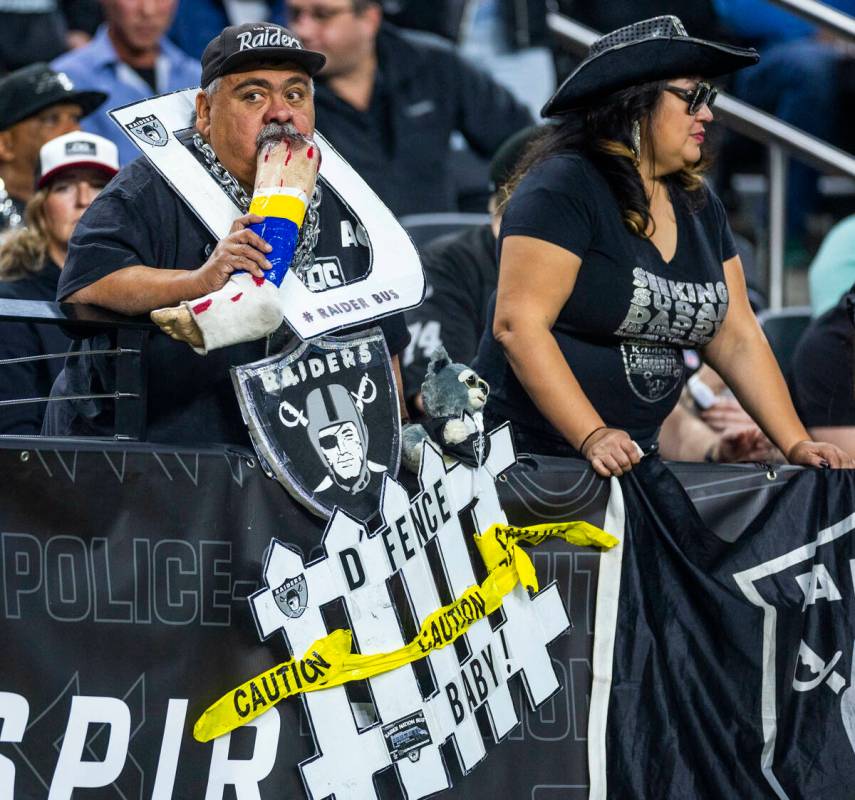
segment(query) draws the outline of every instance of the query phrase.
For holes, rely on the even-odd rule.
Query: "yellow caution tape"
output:
[[[529,526],[523,528],[497,524],[493,525],[483,534],[474,536],[476,544],[489,573],[491,573],[500,566],[509,563],[515,564],[520,581],[525,588],[531,591],[538,591],[538,583],[533,565],[527,553],[519,545],[520,541],[536,546],[540,544],[546,539],[553,537],[562,539],[568,543],[580,546],[595,546],[609,549],[618,543],[618,539],[592,524],[581,521]]]
[[[520,546],[521,541],[536,546],[549,537],[561,538],[571,544],[610,548],[618,543],[617,539],[599,528],[584,522],[570,522],[521,528],[504,525],[493,525],[484,533],[474,537],[489,574],[482,584],[469,587],[453,602],[436,610],[425,619],[416,637],[404,646],[391,652],[368,655],[351,653],[352,635],[349,630],[337,630],[313,643],[303,658],[288,660],[242,684],[222,697],[207,709],[195,723],[193,735],[199,742],[206,742],[249,722],[283,699],[302,693],[338,686],[353,680],[366,679],[414,662],[454,642],[474,624],[499,608],[505,596],[519,583],[529,590],[537,591],[538,585],[534,567],[528,555]]]

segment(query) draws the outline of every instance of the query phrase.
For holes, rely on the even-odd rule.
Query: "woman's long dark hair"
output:
[[[632,146],[633,120],[640,122],[641,146],[652,157],[652,140],[651,119],[667,82],[661,81],[628,88],[612,94],[602,104],[563,116],[559,123],[544,126],[543,132],[531,142],[521,159],[512,178],[506,183],[498,210],[503,210],[520,181],[530,169],[548,157],[559,153],[578,152],[588,158],[605,178],[618,203],[624,223],[635,236],[647,237],[651,222],[649,203]],[[663,181],[675,195],[691,209],[697,209],[705,203],[702,175],[707,165],[703,158],[698,163],[663,177]]]

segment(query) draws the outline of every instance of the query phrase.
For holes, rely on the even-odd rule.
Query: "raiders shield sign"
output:
[[[282,354],[232,369],[232,377],[253,444],[268,474],[274,475],[295,498],[319,516],[329,517],[337,505],[357,519],[365,520],[378,510],[383,474],[396,478],[399,464],[399,408],[390,358],[381,329],[376,328],[346,337],[322,337],[299,343]]]
[[[168,139],[168,135],[166,130],[163,125],[157,117],[153,115],[149,115],[144,117],[138,117],[126,125],[127,129],[138,139],[146,144],[157,146],[166,146]]]

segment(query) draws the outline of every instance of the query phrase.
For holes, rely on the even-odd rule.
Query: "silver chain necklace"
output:
[[[314,249],[318,242],[320,231],[319,212],[322,196],[320,185],[316,183],[299,236],[290,267],[303,282],[305,273],[314,265]],[[251,198],[234,177],[220,162],[211,146],[197,133],[193,134],[192,140],[194,146],[204,159],[206,168],[213,177],[244,214],[248,212]]]

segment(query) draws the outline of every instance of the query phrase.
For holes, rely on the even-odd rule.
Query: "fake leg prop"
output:
[[[179,306],[152,311],[151,318],[163,331],[173,338],[187,343],[202,356],[211,350],[239,343],[257,340],[275,331],[283,321],[279,298],[279,287],[294,255],[299,234],[314,187],[320,162],[320,151],[311,141],[287,138],[280,141],[264,143],[259,152],[255,188],[249,212],[265,217],[265,222],[249,226],[274,248],[267,256],[273,266],[261,279],[242,271],[234,273],[221,289],[191,301],[183,301]]]

